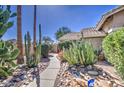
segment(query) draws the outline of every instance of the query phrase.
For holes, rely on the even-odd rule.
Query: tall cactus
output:
[[[25,51],[26,59],[27,65],[30,60],[30,56],[31,46],[31,40],[30,33],[28,31],[24,38],[25,42]]]
[[[39,24],[39,44],[41,44],[41,37],[42,39],[41,34],[41,24]]]

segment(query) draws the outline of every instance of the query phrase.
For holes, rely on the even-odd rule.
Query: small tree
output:
[[[55,34],[57,40],[64,35],[71,32],[71,30],[67,27],[63,27],[59,28]]]

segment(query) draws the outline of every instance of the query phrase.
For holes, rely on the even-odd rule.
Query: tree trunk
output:
[[[22,28],[21,17],[21,7],[23,6],[19,5],[17,7],[17,46],[20,51],[20,53],[17,59],[17,63],[20,64],[22,64],[24,62],[23,55],[23,50],[22,37],[22,30],[21,26]]]

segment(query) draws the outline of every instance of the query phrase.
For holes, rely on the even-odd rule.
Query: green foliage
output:
[[[93,46],[92,48],[91,44],[84,42],[78,42],[74,43],[73,41],[72,45],[69,46],[69,49],[65,49],[64,47],[63,52],[63,57],[68,61],[70,65],[77,64],[81,64],[87,66],[85,65],[90,65],[94,64],[95,56]]]
[[[58,47],[61,51],[64,47],[65,48],[69,49],[69,46],[73,44],[72,43],[71,41],[66,41],[58,44]]]
[[[49,46],[46,44],[42,44],[41,47],[41,53],[42,57],[46,57],[44,58],[48,57],[49,50]]]
[[[0,44],[0,77],[6,77],[12,74],[13,70],[16,66],[15,62],[13,62],[18,56],[19,55],[19,51],[12,43],[7,41],[2,41],[1,39]],[[10,9],[12,8],[8,5],[4,11],[3,6],[1,7],[0,5],[0,40],[5,33],[6,33],[9,28],[13,26],[13,21],[9,21],[10,17],[15,17],[16,15],[16,13],[12,13]]]
[[[116,31],[111,33],[105,38],[103,42],[103,47],[102,45],[103,49],[104,53],[105,53],[105,57],[107,58],[109,62],[113,64],[116,68],[118,72],[124,80],[124,28],[121,29],[119,29]]]
[[[43,40],[44,43],[49,45],[53,43],[54,42],[49,36],[45,36],[44,35]]]
[[[36,67],[39,62],[40,62],[41,54],[41,46],[40,41],[39,44],[36,45],[36,50],[32,56],[30,52],[31,52],[31,39],[30,34],[28,31],[24,38],[25,44],[25,51],[26,59],[26,63],[29,68]]]
[[[8,29],[13,26],[13,21],[9,21],[10,17],[15,17],[16,15],[16,13],[11,13],[10,8],[10,6],[7,6],[7,7],[4,11],[3,8],[0,8],[0,38],[6,33],[7,29]]]
[[[59,28],[55,34],[57,40],[64,35],[71,32],[71,30],[67,27],[63,27]]]
[[[14,61],[18,56],[19,54],[19,49],[17,49],[12,43],[5,41],[7,42],[3,41],[0,41],[0,76],[6,77],[12,74],[12,70],[16,67],[16,65]]]

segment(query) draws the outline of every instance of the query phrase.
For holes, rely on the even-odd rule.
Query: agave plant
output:
[[[19,49],[17,48],[11,43],[7,41],[0,41],[0,76],[2,76],[6,77],[11,74],[13,69],[16,67],[16,63],[13,61],[16,59],[19,54]]]

